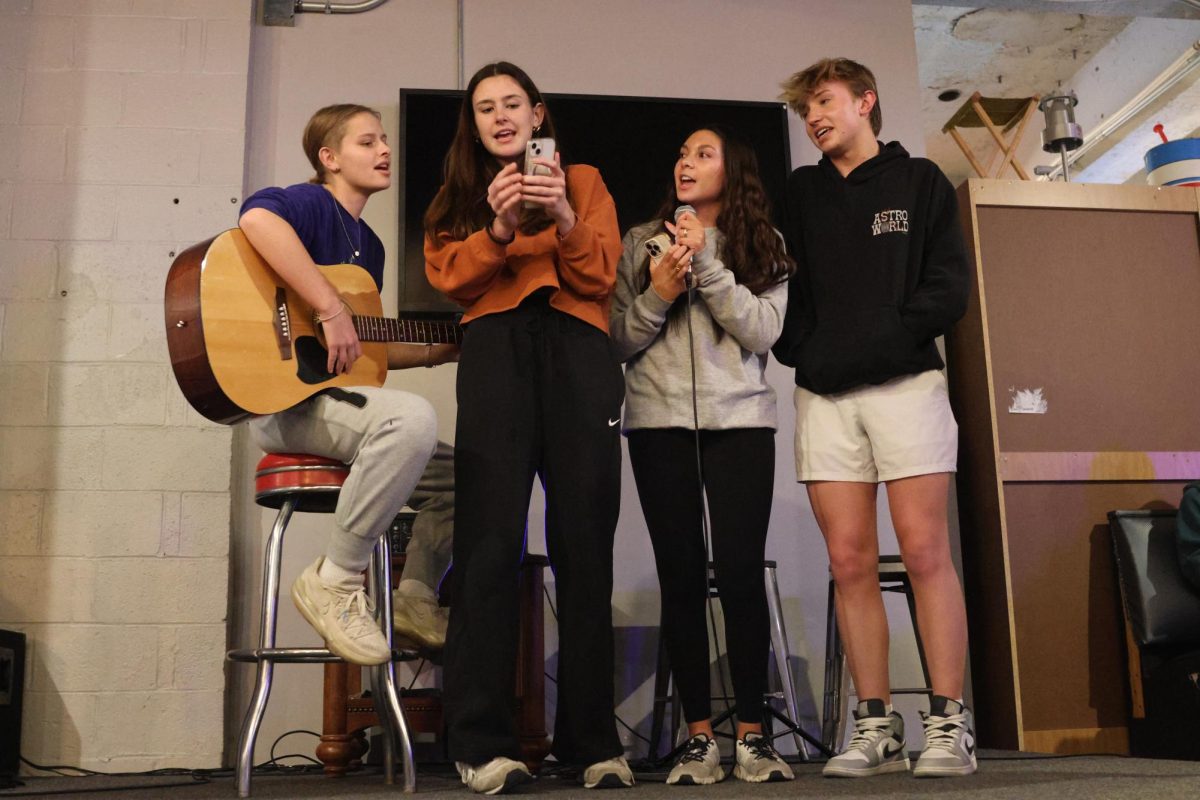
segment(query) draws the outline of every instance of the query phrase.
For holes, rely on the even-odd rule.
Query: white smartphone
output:
[[[556,146],[555,140],[551,138],[533,138],[527,142],[525,150],[524,174],[528,176],[549,176],[551,173],[548,167],[534,163],[534,159],[542,159],[553,162]],[[525,200],[522,205],[526,208],[537,208],[537,204]]]
[[[643,246],[652,261],[657,262],[661,260],[671,248],[672,244],[671,238],[667,233],[663,232],[658,234],[645,242]]]

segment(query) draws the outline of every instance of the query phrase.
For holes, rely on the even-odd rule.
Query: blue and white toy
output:
[[[1172,141],[1168,141],[1161,124],[1154,126],[1154,130],[1163,139],[1163,143],[1152,148],[1145,154],[1144,159],[1148,184],[1155,186],[1200,186],[1200,139],[1191,138]]]

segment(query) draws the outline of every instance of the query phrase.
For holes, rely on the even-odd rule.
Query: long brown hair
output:
[[[737,283],[743,285],[756,295],[788,279],[796,269],[795,261],[787,254],[783,243],[770,221],[770,202],[760,180],[755,152],[745,141],[721,125],[703,125],[695,130],[709,130],[721,140],[723,153],[724,185],[716,226],[724,237],[718,256],[733,274]],[[680,204],[673,181],[667,196],[657,215],[658,219],[672,219],[675,210]],[[645,263],[646,282],[649,278],[648,256]]]
[[[439,233],[449,233],[453,239],[463,239],[486,226],[494,215],[487,201],[487,188],[503,166],[482,144],[475,124],[473,96],[480,82],[489,77],[507,76],[513,79],[527,95],[532,107],[543,105],[543,119],[536,136],[555,138],[563,169],[566,164],[551,115],[537,87],[523,70],[512,63],[501,61],[485,65],[472,76],[463,96],[455,134],[445,157],[443,169],[444,182],[425,213],[424,224],[427,237],[436,244]],[[550,226],[553,222],[543,209],[520,210],[518,229],[522,234],[531,235]]]
[[[316,174],[307,182],[315,184],[322,184],[326,182],[326,170],[320,159],[319,152],[324,147],[336,148],[345,134],[346,128],[351,119],[361,113],[368,113],[381,120],[380,112],[364,105],[356,104],[337,104],[324,107],[315,112],[307,123],[302,136],[302,147]]]

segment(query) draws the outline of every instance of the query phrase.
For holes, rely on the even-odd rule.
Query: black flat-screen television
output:
[[[558,135],[558,148],[569,163],[586,163],[598,168],[616,204],[622,233],[652,216],[667,194],[677,153],[687,134],[705,124],[720,124],[734,130],[755,149],[764,186],[771,201],[777,227],[791,161],[786,107],[781,103],[566,94],[545,94],[544,99],[553,116]],[[443,180],[443,161],[454,132],[462,95],[461,91],[401,89],[399,101],[400,128],[393,158],[399,186],[399,308],[403,313],[442,312],[461,310],[429,285],[424,273],[422,218]]]

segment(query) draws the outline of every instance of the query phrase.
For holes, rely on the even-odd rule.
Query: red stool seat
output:
[[[289,497],[296,498],[295,510],[316,513],[331,513],[336,506],[339,492],[349,473],[350,466],[338,460],[307,454],[291,454],[276,453],[265,455],[258,464],[255,475],[256,503],[278,510]]]

